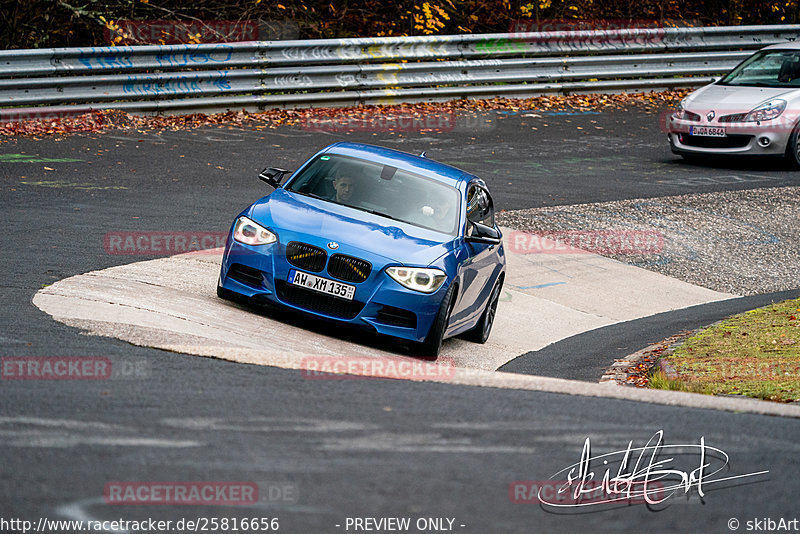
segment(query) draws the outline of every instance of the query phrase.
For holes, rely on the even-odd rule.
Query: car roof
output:
[[[800,41],[786,41],[788,42],[775,44],[766,47],[761,50],[770,49],[785,49],[800,50]]]
[[[443,182],[453,187],[457,187],[458,182],[471,180],[474,176],[458,168],[423,157],[392,149],[373,145],[349,142],[340,142],[329,146],[320,153],[326,153],[344,155],[395,167],[427,176]]]

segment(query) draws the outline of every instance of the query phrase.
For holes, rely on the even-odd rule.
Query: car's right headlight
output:
[[[277,241],[276,235],[257,223],[246,217],[242,216],[236,222],[234,228],[233,237],[235,241],[249,245],[262,245],[272,243]]]
[[[409,289],[425,293],[433,293],[443,284],[447,277],[441,269],[433,268],[401,267],[387,267],[386,273],[397,282]]]
[[[685,106],[686,98],[685,98],[680,101],[678,105],[678,109],[673,113],[672,117],[675,119],[683,120],[687,119]]]

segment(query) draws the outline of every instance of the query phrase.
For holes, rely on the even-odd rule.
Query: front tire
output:
[[[795,126],[795,127],[790,137],[787,145],[785,157],[794,169],[800,169],[800,124]]]
[[[466,333],[465,338],[475,343],[484,344],[488,340],[494,321],[496,315],[496,311],[503,283],[503,278],[497,280],[487,303],[486,307],[477,325],[471,330]]]
[[[450,316],[452,311],[456,284],[451,284],[440,306],[439,310],[432,326],[427,336],[424,341],[418,344],[418,353],[422,356],[434,358],[438,357],[445,332],[449,323]]]

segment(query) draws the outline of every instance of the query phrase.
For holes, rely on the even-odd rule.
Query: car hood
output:
[[[415,226],[326,201],[305,196],[278,188],[270,195],[254,203],[246,213],[248,217],[275,232],[281,241],[299,240],[323,247],[333,240],[341,247],[336,251],[347,254],[379,255],[389,263],[397,263],[407,265],[428,266],[455,247],[455,237]]]
[[[703,115],[714,109],[716,116],[738,113],[746,113],[752,110],[764,101],[779,97],[785,97],[788,93],[792,93],[796,91],[782,88],[730,86],[711,84],[700,89],[690,95],[686,102],[686,109]]]

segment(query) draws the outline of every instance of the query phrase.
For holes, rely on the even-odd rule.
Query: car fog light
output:
[[[762,147],[766,148],[770,145],[771,141],[768,137],[764,136],[763,136],[758,139],[758,144]]]

